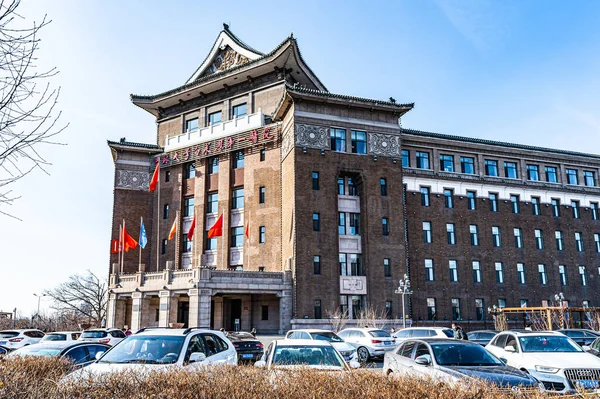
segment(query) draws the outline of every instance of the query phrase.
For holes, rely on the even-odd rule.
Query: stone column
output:
[[[279,334],[283,334],[287,331],[291,329],[292,307],[292,290],[284,290],[277,296],[280,296],[279,309],[280,314],[279,317]]]
[[[199,326],[199,309],[200,305],[199,296],[199,289],[196,288],[188,290],[189,302],[189,310],[188,327],[195,327]]]
[[[123,326],[117,327],[116,325],[117,299],[117,298],[116,294],[109,294],[109,298],[107,307],[106,320],[106,327],[109,328],[119,328]]]
[[[198,309],[198,327],[209,329],[210,328],[211,310],[211,304],[212,290],[208,289],[201,289],[200,291]]]
[[[132,292],[132,311],[131,324],[130,329],[135,332],[143,327],[141,325],[142,321],[142,314],[143,294],[140,292]]]
[[[158,327],[168,327],[170,316],[171,295],[170,291],[159,291],[160,306],[159,309],[159,318]]]

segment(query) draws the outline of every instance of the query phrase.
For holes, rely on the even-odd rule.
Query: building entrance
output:
[[[189,314],[189,302],[179,302],[178,304],[177,317],[177,323],[184,323],[183,327],[186,328],[190,326],[188,326]]]
[[[241,330],[242,326],[241,322],[242,314],[242,299],[228,299],[224,298],[224,328],[228,331],[232,331]]]

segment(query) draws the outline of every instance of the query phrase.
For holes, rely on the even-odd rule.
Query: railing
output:
[[[283,272],[271,272],[237,271],[229,271],[211,270],[211,278],[242,278],[265,279],[283,279]]]

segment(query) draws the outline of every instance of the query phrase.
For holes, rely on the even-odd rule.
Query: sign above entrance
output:
[[[366,276],[340,276],[340,294],[345,295],[367,295]]]

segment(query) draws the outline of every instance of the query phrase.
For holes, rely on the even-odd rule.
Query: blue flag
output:
[[[147,243],[147,237],[143,220],[142,219],[141,224],[140,231],[139,244],[141,248],[145,248],[145,247]]]

